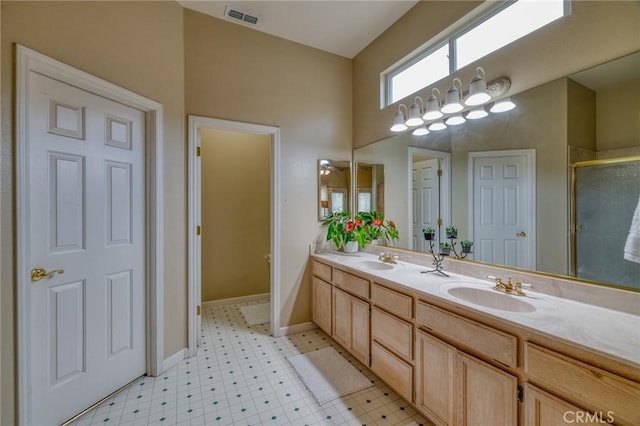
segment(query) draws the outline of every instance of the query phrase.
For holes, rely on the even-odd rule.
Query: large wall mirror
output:
[[[640,289],[640,265],[626,260],[624,276],[609,273],[610,269],[581,276],[580,265],[575,264],[582,245],[607,246],[598,252],[603,264],[614,265],[623,258],[625,241],[640,194],[639,165],[640,161],[640,51],[576,74],[555,80],[511,96],[517,108],[501,114],[493,114],[482,120],[469,120],[460,126],[422,136],[413,136],[409,131],[354,150],[354,163],[383,164],[385,169],[384,212],[386,217],[394,220],[400,231],[399,247],[411,250],[425,251],[421,230],[426,225],[439,225],[440,230],[451,224],[457,226],[459,238],[474,240],[474,260],[562,275],[568,275],[608,284]],[[576,197],[604,199],[601,195],[585,193],[594,185],[581,185],[581,195],[576,195],[571,175],[577,164],[616,163],[622,159],[626,165],[623,173],[604,173],[598,176],[599,187],[625,187],[618,195],[606,198],[607,207],[592,210],[593,214],[610,214],[607,222],[620,228],[595,238],[583,238],[572,207]],[[589,220],[600,221],[591,215]]]
[[[351,201],[351,161],[330,160],[322,159],[318,161],[318,216],[319,220],[323,220],[333,213],[343,211],[350,211]]]

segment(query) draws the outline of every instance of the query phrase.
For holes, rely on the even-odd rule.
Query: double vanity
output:
[[[382,262],[377,253],[360,252],[354,255],[335,253],[312,253],[310,259],[313,276],[313,321],[342,346],[436,425],[536,425],[597,424],[640,425],[640,293],[568,282],[550,277],[447,259],[444,264],[448,277],[422,272],[430,270],[431,257],[398,250],[396,263]],[[486,278],[493,275],[507,283],[509,278],[522,284],[523,295],[506,294],[495,289],[495,281]],[[384,260],[395,261],[394,255]]]

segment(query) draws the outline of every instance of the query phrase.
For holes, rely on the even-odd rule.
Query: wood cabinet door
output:
[[[524,384],[524,426],[565,426],[569,424],[591,425],[611,423],[615,420],[613,416],[615,412],[609,412],[589,413],[573,405],[528,383]]]
[[[462,352],[457,349],[456,356],[455,385],[456,389],[456,424],[462,426],[516,426],[518,422],[517,399],[517,378],[486,363]]]
[[[332,331],[332,285],[320,279],[313,277],[312,287],[312,314],[313,322],[317,324],[323,331],[330,335]]]
[[[345,348],[349,349],[351,340],[351,296],[346,293],[345,292],[334,287],[333,290],[333,312],[332,337],[341,345]]]
[[[352,296],[351,299],[351,343],[349,349],[354,356],[367,367],[371,364],[369,362],[370,348],[370,341],[369,304]]]
[[[439,426],[454,425],[454,404],[455,400],[454,387],[455,357],[456,348],[440,340],[421,331],[416,332],[416,361],[415,365],[416,375],[416,407],[434,423]]]

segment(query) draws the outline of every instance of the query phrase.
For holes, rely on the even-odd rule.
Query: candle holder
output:
[[[421,271],[421,273],[435,273],[445,277],[449,277],[449,275],[444,272],[442,268],[442,262],[445,257],[449,255],[449,251],[445,252],[441,250],[438,255],[435,254],[434,250],[434,245],[435,239],[429,239],[429,247],[430,245],[429,251],[433,257],[433,263],[434,269],[425,271]],[[450,243],[445,243],[450,245],[449,250],[451,247]]]
[[[442,264],[445,257],[450,256],[452,251],[454,257],[459,260],[464,259],[470,254],[472,254],[471,249],[473,245],[473,242],[468,240],[463,240],[461,243],[460,252],[456,249],[457,241],[457,227],[451,226],[446,229],[447,238],[448,242],[446,241],[439,244],[440,250],[437,255],[434,251],[435,238],[432,233],[428,239],[425,233],[425,239],[429,241],[429,253],[431,253],[433,257],[433,263],[434,269],[426,271],[422,271],[421,273],[435,273],[445,277],[450,277],[443,271]]]

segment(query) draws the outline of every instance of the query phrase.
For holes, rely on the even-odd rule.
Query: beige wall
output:
[[[596,125],[596,145],[598,151],[603,151],[623,148],[636,147],[640,145],[640,108],[640,78],[635,80],[626,82],[597,92],[596,97],[597,120]]]
[[[272,262],[278,262],[281,270],[280,288],[281,296],[281,327],[310,321],[310,275],[306,268],[309,246],[320,229],[317,217],[317,160],[324,158],[347,160],[351,158],[352,88],[352,66],[350,60],[310,48],[185,9],[185,70],[187,77],[185,82],[186,110],[188,114],[276,126],[281,129],[280,210],[282,231],[280,258],[272,258]]]
[[[2,1],[1,91],[2,117],[0,180],[2,210],[0,214],[0,230],[2,234],[0,263],[2,332],[2,416],[1,425],[15,425],[15,374],[16,370],[15,347],[15,291],[14,188],[13,97],[14,43],[18,43],[159,102],[163,104],[164,110],[165,232],[165,357],[186,346],[186,239],[184,117],[183,12],[180,6],[173,2],[21,2]]]
[[[515,42],[455,73],[467,86],[477,65],[484,66],[488,81],[504,75],[511,78],[512,86],[511,93],[517,93],[638,50],[640,46],[640,8],[635,1],[572,1],[572,15],[546,26],[543,30]],[[412,9],[354,58],[354,146],[358,147],[391,136],[389,129],[397,104],[380,110],[380,73],[401,59],[473,9],[478,3],[471,2],[421,1]],[[451,78],[446,78],[438,86],[443,94],[451,83]],[[418,93],[425,99],[426,90]]]
[[[208,301],[266,293],[270,290],[269,266],[263,257],[270,252],[270,136],[208,129],[201,129],[201,160],[202,186],[201,190],[202,260],[202,301]]]
[[[596,93],[592,90],[581,85],[570,79],[567,79],[567,144],[573,147],[578,147],[592,151],[596,151]]]

